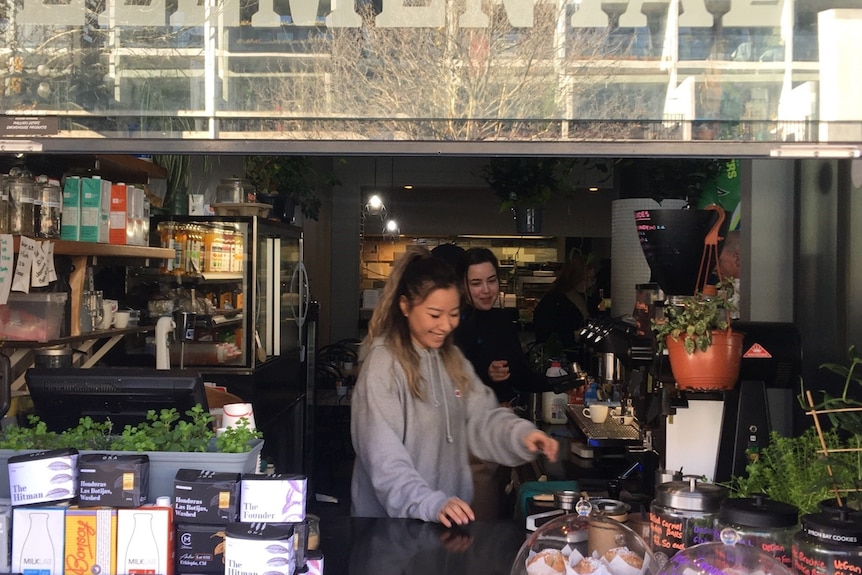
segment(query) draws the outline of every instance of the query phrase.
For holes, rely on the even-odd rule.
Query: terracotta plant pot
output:
[[[666,337],[666,344],[669,354],[669,360],[675,381],[680,389],[699,391],[724,391],[733,389],[738,379],[742,355],[743,334],[739,332],[712,331],[712,344],[705,352],[698,350],[689,355],[685,349],[683,337],[676,342],[670,337]]]

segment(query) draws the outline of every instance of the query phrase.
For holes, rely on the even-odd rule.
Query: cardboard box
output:
[[[174,507],[177,520],[186,523],[216,524],[234,522],[238,521],[239,482],[241,477],[239,473],[216,472],[204,470],[181,469],[176,472],[174,483]]]
[[[221,574],[225,571],[224,553],[226,524],[212,525],[182,523],[176,526],[176,556],[177,570],[180,575],[187,574],[214,573]]]
[[[77,465],[78,451],[73,448],[28,453],[10,457],[7,464],[9,477],[11,500],[13,506],[70,500],[76,496],[77,486]]]
[[[81,178],[76,176],[69,176],[65,178],[62,199],[61,239],[66,240],[78,241],[80,238],[80,219],[81,197]]]
[[[132,575],[141,574],[173,575],[175,555],[173,509],[169,507],[146,506],[134,509],[117,509],[117,573]]]
[[[133,508],[143,506],[147,501],[149,486],[149,457],[145,454],[118,455],[114,454],[84,454],[79,456],[78,465],[78,504],[82,507],[95,507],[100,506]]]
[[[95,574],[110,575],[117,573],[117,510],[109,508],[89,508],[85,509],[73,507],[66,510],[65,519],[64,571],[66,575],[91,575]]]
[[[244,575],[250,573],[266,573],[270,575],[293,575],[295,566],[294,526],[289,524],[245,523],[227,524],[225,546],[225,575]]]
[[[111,182],[97,177],[81,178],[81,193],[80,226],[79,241],[107,243],[109,235],[109,224],[111,197]]]
[[[12,564],[12,571],[16,573],[37,573],[41,575],[63,575],[65,515],[66,508],[60,507],[17,507],[13,509]]]
[[[280,474],[268,475],[245,474],[241,482],[241,501],[240,522],[294,523],[304,521],[306,511],[307,477],[300,475],[284,475]]]
[[[121,183],[111,184],[110,193],[109,234],[109,243],[119,245],[128,245],[133,243],[135,222],[133,215],[134,207],[134,187]]]

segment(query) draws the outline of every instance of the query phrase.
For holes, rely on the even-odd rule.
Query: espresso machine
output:
[[[796,327],[791,323],[743,322],[736,320],[732,324],[734,330],[744,333],[743,354],[738,382],[731,391],[681,391],[676,388],[666,355],[654,352],[649,371],[651,401],[647,407],[648,419],[655,418],[656,446],[663,455],[663,467],[705,477],[714,481],[727,481],[734,475],[744,475],[748,459],[768,445],[771,430],[787,435],[792,432],[792,409],[795,385],[801,372],[801,341]],[[652,277],[664,299],[657,299],[652,306],[636,306],[635,316],[644,315],[638,322],[644,323],[662,315],[664,306],[673,304],[680,297],[693,295],[703,280],[701,270],[712,270],[716,261],[710,261],[708,236],[723,238],[727,231],[720,210],[645,210],[637,212],[635,217],[641,243]],[[718,248],[714,246],[712,257],[717,259]],[[653,339],[652,350],[658,350]]]

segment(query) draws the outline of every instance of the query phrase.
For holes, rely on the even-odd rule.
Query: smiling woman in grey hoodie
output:
[[[460,320],[460,301],[457,278],[451,267],[422,248],[412,247],[395,266],[369,324],[369,334],[363,346],[363,359],[351,406],[351,433],[356,456],[352,481],[352,515],[357,516],[417,518],[426,521],[438,521],[445,525],[464,524],[476,518],[470,506],[473,485],[468,459],[470,451],[482,459],[513,467],[531,460],[541,451],[552,461],[556,460],[558,442],[506,408],[499,408],[494,393],[479,380],[471,365],[453,343],[452,333]]]

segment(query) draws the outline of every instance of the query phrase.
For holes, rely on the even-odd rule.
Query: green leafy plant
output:
[[[234,426],[224,429],[217,437],[215,442],[217,451],[228,453],[243,453],[251,450],[253,440],[262,438],[262,432],[251,428],[249,420],[245,417],[241,417]]]
[[[28,425],[6,427],[0,433],[0,449],[22,450],[27,449],[57,449],[73,447],[79,449],[141,452],[146,451],[202,452],[215,451],[230,453],[240,453],[252,450],[254,440],[262,438],[262,433],[249,428],[248,421],[226,431],[217,439],[212,427],[213,418],[200,404],[186,412],[187,420],[181,418],[176,409],[149,410],[145,421],[135,426],[127,425],[120,433],[115,433],[111,422],[98,423],[89,417],[80,418],[78,425],[60,433],[49,431],[46,424],[33,414],[28,417]]]
[[[212,429],[213,418],[199,404],[186,412],[191,421],[181,420],[176,408],[163,409],[158,412],[151,410],[147,412],[146,421],[135,426],[127,425],[112,444],[112,449],[124,451],[169,451],[204,452],[208,450],[209,442],[214,436]]]
[[[274,192],[284,196],[299,205],[304,216],[309,219],[318,220],[322,203],[315,186],[321,184],[329,186],[340,184],[339,180],[331,174],[319,174],[309,156],[271,155],[246,156],[245,163],[245,176],[255,187],[258,192]]]
[[[812,427],[797,437],[785,437],[773,431],[770,435],[769,445],[758,454],[751,454],[751,461],[746,467],[746,476],[734,476],[727,485],[733,497],[750,497],[756,494],[766,494],[770,499],[798,506],[801,514],[816,512],[820,502],[834,498],[834,487],[854,488],[862,483],[862,455],[858,452],[838,452],[826,457],[818,453],[822,448],[816,429]],[[823,437],[828,449],[840,449],[850,445],[860,446],[860,437],[851,438],[850,443],[844,443],[836,432],[826,432]],[[831,467],[832,476],[828,473]]]
[[[843,410],[841,411],[832,411],[826,414],[830,422],[834,427],[856,435],[862,435],[862,402],[852,396],[859,397],[860,387],[862,383],[862,378],[857,371],[857,367],[862,363],[862,359],[856,346],[852,344],[848,351],[849,364],[827,363],[821,365],[820,369],[825,369],[844,378],[844,385],[841,395],[837,397],[821,389],[821,401],[812,406],[808,404],[807,397],[803,384],[801,393],[798,398],[801,406],[806,410],[812,409],[817,411],[830,410]]]
[[[604,181],[612,177],[609,162],[588,158],[530,157],[492,158],[482,169],[481,176],[499,199],[501,212],[515,207],[532,208],[542,207],[557,193],[569,194],[574,190],[578,182],[572,180],[572,175],[577,168],[587,171],[594,170],[604,175]]]
[[[733,278],[726,278],[719,283],[717,295],[707,296],[700,292],[684,297],[678,304],[667,307],[664,318],[652,320],[652,327],[660,351],[665,348],[667,336],[678,342],[681,337],[687,353],[692,354],[697,350],[706,351],[712,343],[712,330],[726,331],[730,324],[730,314],[735,308],[731,300],[733,293]]]

